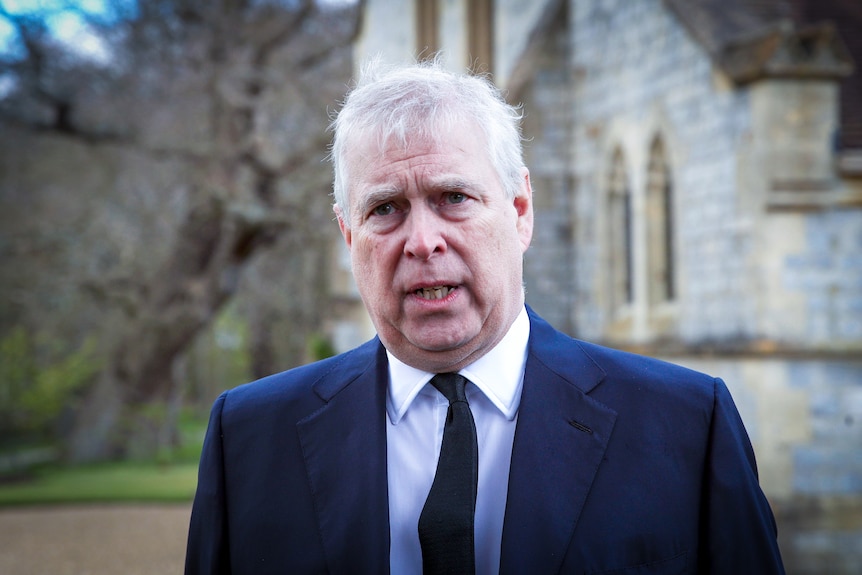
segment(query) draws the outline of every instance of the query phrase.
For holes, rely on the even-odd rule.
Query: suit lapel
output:
[[[604,455],[616,418],[615,412],[585,394],[602,380],[604,373],[573,341],[558,333],[531,313],[531,339],[513,449],[503,535],[500,573],[554,573],[558,572],[594,478]]]
[[[376,345],[363,364],[356,360],[342,362],[343,368],[337,367],[314,385],[315,391],[327,404],[297,424],[325,554],[330,573],[389,573],[389,534],[386,465],[385,404],[387,365],[382,345],[375,341]],[[367,350],[361,347],[357,355],[364,356]]]
[[[558,333],[531,312],[531,340],[513,450],[502,542],[500,573],[551,573],[558,572],[611,434],[617,413],[586,394],[602,380],[604,373],[573,341]],[[389,534],[386,466],[385,405],[387,366],[384,348],[376,341],[352,353],[313,387],[326,405],[297,423],[321,537],[330,573],[389,573]]]

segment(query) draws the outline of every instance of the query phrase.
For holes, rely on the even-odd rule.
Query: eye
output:
[[[393,213],[395,209],[392,203],[388,203],[381,204],[375,207],[372,211],[372,215],[377,216],[384,216],[389,215]]]
[[[458,204],[462,203],[467,200],[468,196],[464,193],[460,192],[448,192],[445,197],[445,201],[450,204]]]

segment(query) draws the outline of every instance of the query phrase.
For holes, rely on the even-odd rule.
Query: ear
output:
[[[347,246],[349,250],[352,245],[352,236],[351,231],[344,218],[344,215],[340,207],[337,204],[333,206],[333,210],[336,216],[340,230]]]
[[[517,216],[517,220],[516,225],[522,247],[522,252],[526,252],[530,245],[533,231],[533,219],[532,190],[530,180],[529,171],[526,167],[522,169],[522,177],[520,189],[515,197],[513,201]]]

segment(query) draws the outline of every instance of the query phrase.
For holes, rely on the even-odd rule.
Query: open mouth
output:
[[[456,289],[454,286],[436,286],[434,287],[420,288],[414,292],[414,294],[425,300],[438,300],[446,297]]]

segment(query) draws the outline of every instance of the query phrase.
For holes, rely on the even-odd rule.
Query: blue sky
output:
[[[73,8],[94,14],[107,16],[113,11],[113,7],[118,4],[117,0],[0,0],[0,5],[7,12],[14,15],[22,15],[38,13],[47,13],[46,22],[58,39],[71,45],[79,47],[86,51],[98,50],[100,46],[94,45],[99,41],[88,33],[86,25],[82,18],[73,11],[65,8]],[[0,16],[0,53],[8,54],[15,52],[17,39],[13,28],[8,21]]]
[[[99,16],[108,20],[119,17],[121,13],[133,10],[138,0],[0,0],[0,6],[4,11],[14,15],[44,13],[49,27],[58,39],[75,49],[100,59],[107,58],[104,47],[94,35],[89,33],[85,22],[74,10],[82,11]],[[0,54],[9,54],[16,52],[16,37],[14,29],[5,18],[0,17]],[[351,4],[357,0],[317,0],[322,5],[337,5]],[[295,0],[270,0],[287,5],[295,4]]]

